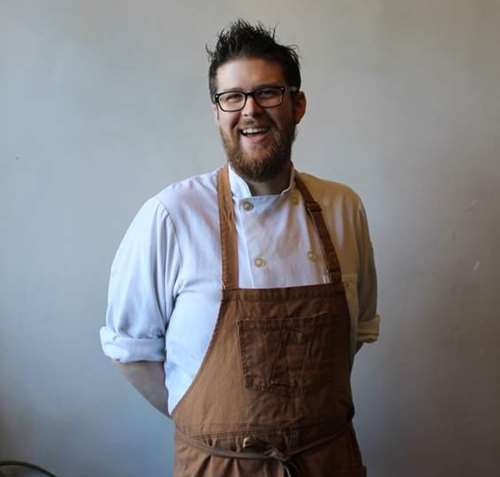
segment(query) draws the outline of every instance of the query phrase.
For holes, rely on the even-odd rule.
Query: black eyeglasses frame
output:
[[[283,100],[285,92],[296,93],[300,90],[294,86],[263,86],[247,92],[243,91],[224,91],[217,93],[213,94],[212,102],[218,106],[223,112],[239,112],[245,108],[248,96],[251,96],[257,104],[261,107],[265,109],[269,109],[281,106],[283,104]],[[279,103],[275,105],[271,106],[262,106],[254,95],[259,91],[263,89],[270,89],[268,88],[279,89],[281,92],[281,98]],[[232,110],[227,110],[222,107],[219,101],[220,96],[228,93],[239,93],[244,95],[244,99],[242,107],[238,109]]]

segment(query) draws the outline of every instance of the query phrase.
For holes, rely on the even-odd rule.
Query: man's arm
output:
[[[154,197],[144,204],[134,218],[120,244],[111,266],[106,315],[106,325],[100,329],[101,344],[105,355],[111,358],[129,382],[161,413],[168,416],[167,399],[168,392],[165,387],[164,361],[166,356],[165,343],[165,336],[168,323],[174,304],[173,292],[180,262],[180,255],[176,247],[174,230],[166,210],[158,198]]]
[[[167,403],[168,394],[165,385],[165,375],[163,366],[163,362],[143,361],[127,363],[122,363],[113,359],[113,362],[120,370],[126,378],[144,398],[148,400],[150,404],[167,417],[169,417]]]
[[[369,343],[378,340],[380,318],[377,312],[377,280],[372,243],[370,237],[366,215],[362,202],[359,205],[357,229],[358,228],[357,236],[360,261],[358,275],[358,299],[359,305],[358,328],[358,334],[357,338],[358,344],[357,351],[359,351],[362,343]]]

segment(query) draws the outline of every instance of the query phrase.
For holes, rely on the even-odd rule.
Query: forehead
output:
[[[286,83],[282,68],[278,63],[260,58],[237,58],[221,65],[217,70],[217,87],[218,91],[222,91],[235,88],[246,90],[252,89],[261,85],[274,84],[283,85]]]

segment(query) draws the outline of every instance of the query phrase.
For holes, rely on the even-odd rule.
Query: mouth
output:
[[[263,138],[264,136],[270,132],[270,127],[247,127],[249,128],[244,128],[239,130],[240,134],[245,137],[248,138],[255,139],[255,140]]]

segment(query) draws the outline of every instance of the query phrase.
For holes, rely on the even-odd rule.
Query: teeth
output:
[[[268,131],[268,128],[246,128],[241,131],[244,135],[252,134],[256,134],[266,132]]]

